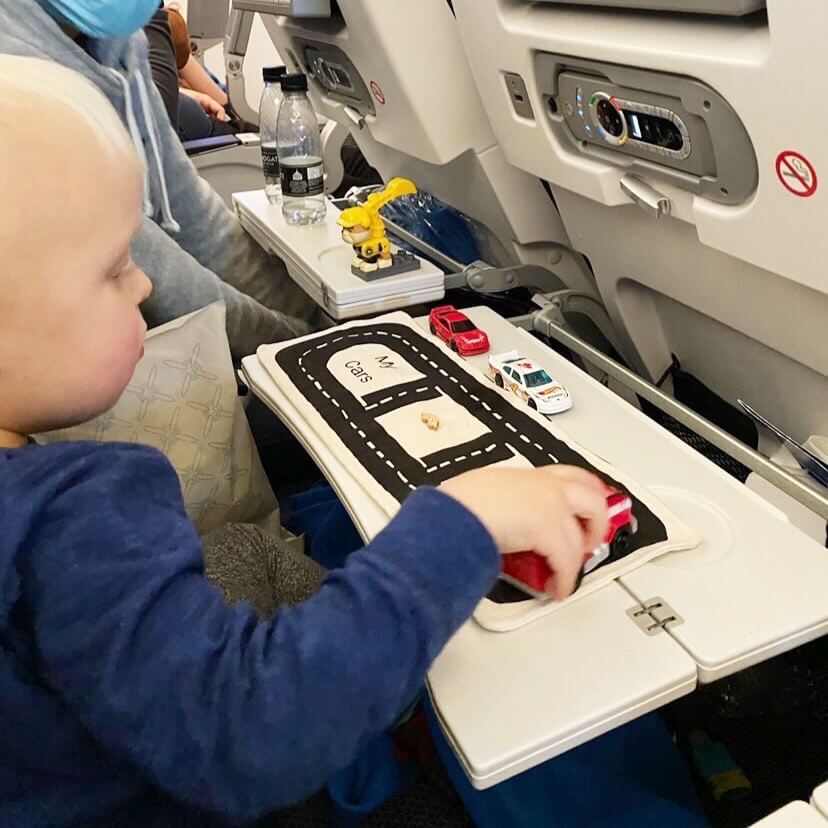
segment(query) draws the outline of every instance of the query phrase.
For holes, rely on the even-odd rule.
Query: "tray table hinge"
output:
[[[684,623],[684,619],[662,598],[655,597],[627,610],[627,615],[648,635],[656,635],[672,627]]]

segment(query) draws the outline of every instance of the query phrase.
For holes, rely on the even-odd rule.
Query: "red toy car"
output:
[[[586,558],[576,586],[577,590],[583,577],[608,560],[619,560],[631,552],[631,540],[638,527],[637,521],[632,512],[632,501],[629,495],[612,487],[608,487],[607,500],[609,515],[609,526],[604,542]],[[502,556],[502,569],[501,578],[524,591],[539,597],[548,597],[544,591],[545,584],[552,574],[545,558],[533,552],[521,552]]]
[[[463,356],[468,356],[482,354],[489,350],[489,341],[487,335],[481,331],[462,313],[456,310],[455,306],[448,305],[435,308],[429,314],[429,325],[431,333],[438,336],[449,345],[452,350]]]

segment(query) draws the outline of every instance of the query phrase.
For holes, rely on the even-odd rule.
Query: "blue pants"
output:
[[[516,828],[526,826],[549,828],[592,828],[697,828],[707,825],[688,776],[662,720],[657,714],[646,715],[486,791],[476,791],[468,782],[440,728],[430,705],[426,704],[431,732],[443,765],[476,825],[482,828]],[[352,765],[338,774],[327,786],[341,825],[354,825],[387,798],[399,792],[413,779],[410,769],[396,767],[390,739],[384,735],[368,746]],[[305,534],[310,556],[327,568],[341,567],[349,554],[363,545],[342,504],[327,484],[319,484],[285,502],[283,516],[293,531]]]

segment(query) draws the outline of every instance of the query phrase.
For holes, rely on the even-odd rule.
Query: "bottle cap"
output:
[[[302,92],[308,90],[308,81],[306,75],[301,73],[293,73],[291,74],[285,74],[282,78],[282,89],[285,93],[290,92]]]
[[[281,79],[287,72],[286,66],[276,66],[274,67],[264,67],[262,71],[264,82],[269,83],[279,82]]]

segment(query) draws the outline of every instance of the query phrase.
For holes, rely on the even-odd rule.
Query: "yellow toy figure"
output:
[[[393,178],[383,191],[370,194],[365,202],[361,205],[345,209],[340,215],[337,222],[342,228],[342,239],[353,246],[356,256],[351,266],[352,273],[366,279],[383,277],[418,269],[420,265],[419,259],[403,250],[392,255],[391,245],[386,235],[385,225],[379,213],[381,207],[400,196],[416,194],[417,190],[411,181],[401,178]]]

